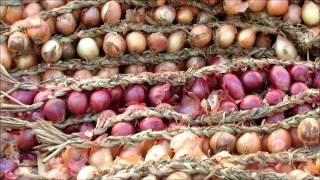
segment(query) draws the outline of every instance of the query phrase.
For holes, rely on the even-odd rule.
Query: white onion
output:
[[[185,46],[186,36],[186,32],[182,31],[177,31],[173,33],[169,36],[168,41],[167,53],[168,52],[172,53],[175,52],[179,51]]]
[[[84,38],[80,40],[77,47],[77,52],[80,57],[85,60],[88,61],[94,60],[95,58],[99,56],[99,48],[96,42],[93,38]]]
[[[297,51],[293,43],[287,39],[283,37],[280,35],[278,35],[276,41],[273,46],[276,52],[276,54],[279,59],[286,60],[295,60],[297,56]]]

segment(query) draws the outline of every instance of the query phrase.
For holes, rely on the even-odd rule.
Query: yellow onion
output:
[[[236,148],[239,154],[246,154],[255,153],[261,150],[262,147],[260,138],[259,138],[258,134],[254,133],[246,133],[239,137],[239,138],[237,141]]]
[[[175,9],[171,6],[169,5],[165,5],[157,8],[154,12],[154,20],[158,23],[162,25],[168,25],[172,24],[175,19],[176,13]]]
[[[289,1],[287,0],[268,0],[267,5],[267,12],[270,14],[274,16],[278,16],[283,15],[288,11]]]
[[[52,35],[53,34],[56,32],[56,17],[53,16],[49,17],[46,21],[48,24]]]
[[[89,157],[89,164],[98,168],[99,171],[103,171],[109,169],[110,169],[113,164],[113,158],[111,152],[109,148],[93,148],[95,149],[91,149]]]
[[[9,36],[8,43],[8,47],[11,53],[16,54],[14,55],[19,55],[23,53],[29,49],[30,47],[30,41],[28,37],[25,33],[19,32],[15,32]]]
[[[142,158],[140,145],[138,144],[133,144],[135,145],[128,146],[124,146],[121,151],[119,155],[119,157],[118,155],[114,161],[114,164],[125,165],[136,164],[142,162]]]
[[[103,48],[104,36],[95,36],[94,39],[95,40],[97,44],[100,49]]]
[[[214,153],[219,153],[217,152],[224,151],[233,152],[234,148],[235,148],[236,140],[235,136],[227,132],[217,132],[211,137],[210,142],[210,146]]]
[[[293,43],[287,39],[283,37],[280,35],[278,35],[276,41],[273,46],[275,50],[276,54],[279,59],[286,60],[295,60],[297,56],[297,51]]]
[[[98,175],[98,171],[96,167],[94,166],[85,166],[83,167],[82,167],[78,173],[77,178],[77,180],[89,180],[93,179]]]
[[[186,32],[182,31],[177,31],[173,33],[169,36],[168,41],[167,52],[171,53],[179,51],[185,46],[186,36]]]
[[[130,33],[126,36],[126,39],[127,47],[130,53],[142,53],[146,48],[146,44],[147,44],[145,36],[142,33],[135,31]]]
[[[291,4],[288,9],[288,12],[283,16],[284,20],[285,20],[290,23],[293,24],[297,24],[301,22],[301,8],[300,6],[295,4]]]
[[[67,13],[57,16],[56,21],[56,28],[57,32],[62,33],[64,35],[69,35],[73,33],[76,30],[77,24],[76,20],[72,13]]]
[[[243,0],[223,0],[223,8],[225,13],[229,15],[233,15],[243,12],[245,12],[248,7],[248,3],[246,2],[241,1]]]
[[[50,39],[51,35],[51,33],[49,25],[46,21],[42,20],[39,16],[33,16],[26,19],[27,21],[28,26],[27,33],[30,38],[31,39],[37,44],[41,44],[46,42]]]
[[[121,8],[119,3],[115,1],[109,1],[103,5],[101,12],[101,18],[103,21],[104,22],[108,24],[114,24],[120,21],[121,15]]]
[[[7,7],[5,20],[10,24],[12,24],[21,19],[22,19],[23,10],[23,6],[19,5],[21,6],[9,6]]]
[[[37,65],[37,57],[35,55],[31,54],[27,55],[22,55],[18,57],[17,58],[15,61],[16,68],[19,69],[27,69],[36,65]]]
[[[183,172],[178,171],[173,173],[171,173],[167,178],[166,176],[165,180],[192,180],[192,179],[190,175]]]
[[[99,48],[96,42],[93,38],[83,38],[78,42],[77,51],[78,55],[83,59],[87,61],[91,61],[93,60],[99,56]]]
[[[49,40],[42,46],[41,51],[41,55],[45,62],[49,63],[53,63],[58,61],[61,58],[62,54],[62,47],[60,43],[56,40]]]
[[[305,24],[309,26],[314,26],[319,24],[320,20],[320,9],[319,5],[315,4],[313,1],[307,0],[306,0],[303,5],[302,10],[302,19]]]
[[[200,147],[201,145],[200,138],[196,135],[194,133],[188,132],[184,132],[182,133],[177,135],[172,138],[170,144],[170,148],[171,148],[176,152],[180,149],[184,148],[188,148],[192,149],[196,147]]]
[[[291,137],[288,131],[287,131],[283,129],[278,129],[270,134],[268,138],[268,148],[269,152],[274,153],[285,151],[287,151],[291,146],[291,141],[292,143]]]
[[[3,20],[4,22],[5,18],[7,9],[7,6],[0,6],[0,20]]]
[[[93,7],[90,7],[86,9],[82,10],[81,17],[81,22],[87,26],[91,27],[99,25],[101,18],[99,9],[97,7],[91,6]]]
[[[250,27],[252,28],[242,29],[239,33],[237,39],[238,44],[243,48],[247,49],[253,47],[254,44],[256,39],[256,29],[254,27]]]
[[[25,7],[23,11],[23,15],[22,16],[24,19],[28,17],[30,17],[39,13],[40,13],[40,12],[42,9],[41,5],[38,3],[34,3],[32,2],[27,5]]]
[[[176,18],[178,23],[183,24],[190,24],[192,23],[194,14],[193,14],[192,10],[188,7],[183,7],[179,9],[176,15],[177,16]]]
[[[212,21],[213,17],[210,13],[202,11],[200,12],[199,12],[196,19],[196,23],[199,24],[203,24],[208,23],[211,19]]]
[[[194,25],[190,33],[190,39],[189,44],[193,47],[197,47],[199,48],[204,47],[210,43],[212,39],[213,30],[209,28],[205,25]]]
[[[320,134],[320,128],[319,119],[311,118],[307,118],[300,122],[300,123],[297,130],[298,136],[298,137],[304,144],[308,145],[319,144]]]
[[[8,70],[9,69],[10,69],[12,64],[12,60],[6,44],[0,44],[0,63],[4,68]]]
[[[175,152],[173,159],[187,158],[191,158],[191,157],[195,158],[206,159],[207,157],[203,152],[199,146],[195,146],[194,148],[184,147]]]
[[[163,143],[157,145],[153,145],[148,151],[145,157],[145,161],[151,161],[166,160],[170,160],[171,158],[171,151],[169,145],[170,144],[166,141],[161,142]]]
[[[315,161],[315,165],[317,170],[320,172],[320,157],[318,157]]]
[[[226,48],[232,45],[234,41],[236,36],[237,30],[233,25],[224,24],[217,29],[216,34],[216,41],[220,47],[225,48]]]
[[[117,33],[107,33],[105,36],[103,43],[103,49],[106,55],[112,57],[118,57],[122,55],[125,52],[126,48],[126,43],[123,37]]]
[[[260,12],[265,8],[267,1],[268,0],[250,0],[246,1],[248,2],[248,8],[253,12]]]

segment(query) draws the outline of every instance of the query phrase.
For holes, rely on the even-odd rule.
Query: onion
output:
[[[241,135],[238,140],[236,146],[237,150],[239,154],[246,154],[255,153],[261,150],[261,141],[258,135],[259,134],[253,133],[246,133],[242,135]]]
[[[70,59],[75,57],[76,53],[76,51],[74,45],[71,43],[62,43],[62,58],[66,59]]]
[[[8,70],[10,69],[12,64],[12,60],[6,44],[0,44],[0,55],[1,53],[0,59],[0,63],[4,68]]]
[[[140,179],[143,180],[158,180],[158,179],[155,175],[149,174],[148,175]]]
[[[293,43],[287,39],[283,37],[280,35],[278,35],[275,43],[274,44],[274,48],[276,52],[277,57],[280,59],[284,60],[288,60],[292,61],[296,59],[297,55],[297,51]]]
[[[147,67],[143,65],[136,65],[132,64],[132,65],[127,66],[124,71],[125,74],[139,74],[145,72],[147,72]]]
[[[67,99],[67,106],[70,112],[77,115],[81,115],[86,113],[88,106],[88,100],[86,95],[80,92],[76,92],[76,91],[70,94]]]
[[[248,70],[250,71],[245,72],[241,79],[244,86],[248,92],[258,92],[262,90],[266,82],[265,82],[263,77],[262,74],[258,71],[252,70]]]
[[[256,39],[256,29],[254,27],[250,27],[252,28],[242,29],[239,33],[237,39],[238,44],[243,48],[247,49],[253,47],[254,44]]]
[[[290,4],[288,10],[288,12],[283,16],[284,20],[285,20],[290,23],[293,24],[297,24],[301,22],[301,7],[298,5],[294,4]]]
[[[222,102],[220,106],[220,110],[224,112],[231,112],[238,111],[238,106],[233,102],[229,101],[226,101]]]
[[[89,159],[89,164],[98,168],[99,171],[104,171],[110,169],[113,164],[113,160],[112,155],[110,149],[106,148],[93,148],[95,149],[91,149]]]
[[[146,40],[145,36],[142,33],[136,31],[129,33],[126,37],[126,41],[128,49],[130,53],[142,53],[146,48]]]
[[[305,104],[298,105],[292,108],[292,113],[293,115],[300,114],[306,112],[308,112],[312,110],[312,108],[311,104],[307,103],[303,103]]]
[[[305,144],[308,145],[319,144],[320,134],[320,128],[319,119],[311,118],[307,118],[300,122],[300,123],[297,130],[298,136],[301,141]]]
[[[2,175],[7,173],[12,172],[18,167],[17,163],[14,160],[10,159],[1,159],[0,162],[0,174]]]
[[[156,65],[154,71],[154,73],[172,72],[180,71],[179,70],[179,69],[176,63],[172,62],[170,62],[166,61]]]
[[[126,12],[125,17],[127,22],[132,23],[145,23],[145,19],[146,13],[145,9],[142,7],[138,8],[132,9],[127,9]]]
[[[269,89],[265,97],[266,102],[270,105],[275,105],[281,102],[285,96],[285,93],[283,91],[276,89]]]
[[[168,25],[172,24],[175,19],[176,15],[176,11],[175,10],[172,6],[168,5],[164,5],[157,8],[154,12],[154,20],[158,23],[162,25]]]
[[[180,179],[183,180],[181,179],[186,180],[192,180],[191,176],[190,175],[180,171],[175,171],[177,172],[171,173],[167,178],[166,176],[165,180],[176,180]]]
[[[89,180],[93,179],[98,175],[98,171],[96,167],[94,166],[85,166],[81,168],[77,176],[77,180]]]
[[[24,19],[28,17],[30,17],[34,15],[39,14],[42,9],[41,5],[39,3],[35,3],[31,2],[32,3],[27,4],[24,9],[23,12],[22,16],[23,18]]]
[[[116,33],[107,33],[104,39],[103,44],[103,49],[107,56],[114,57],[118,57],[122,55],[126,49],[126,42],[122,36]]]
[[[48,69],[50,70],[46,70],[43,75],[42,78],[43,81],[48,81],[54,79],[60,78],[64,76],[64,75],[61,71],[53,69]]]
[[[170,99],[172,96],[171,90],[171,86],[170,83],[165,83],[165,84],[154,86],[150,89],[148,97],[150,102],[152,106],[156,106],[162,103],[170,103]]]
[[[124,90],[122,86],[119,85],[115,87],[110,91],[112,99],[111,98],[112,102],[116,102],[121,100],[123,98]]]
[[[270,72],[269,76],[272,86],[277,89],[284,91],[288,91],[291,83],[291,80],[289,72],[286,69],[281,66],[273,66]]]
[[[176,107],[176,111],[180,113],[186,114],[192,116],[196,116],[202,114],[201,102],[199,98],[194,94],[189,92],[190,93],[188,93],[182,97],[182,100],[180,104]]]
[[[91,61],[93,60],[99,56],[99,48],[96,42],[93,38],[83,38],[78,42],[77,51],[78,55],[83,59],[87,61]]]
[[[7,8],[7,6],[2,6],[1,4],[0,9],[0,20],[4,21],[5,19]]]
[[[92,78],[92,75],[90,71],[85,69],[81,69],[81,70],[76,71],[73,76],[74,79],[80,81],[86,80]]]
[[[300,82],[297,82],[293,83],[290,87],[290,94],[293,95],[297,95],[304,92],[309,89],[304,83]]]
[[[201,0],[202,2],[210,6],[213,6],[219,3],[221,1],[219,0]]]
[[[318,171],[320,172],[320,158],[318,158],[315,160],[315,164]]]
[[[280,173],[287,173],[291,172],[294,168],[294,166],[295,165],[291,164],[277,163],[274,168],[275,168],[276,171]]]
[[[31,122],[35,122],[40,119],[44,119],[44,114],[43,110],[38,110],[34,111],[29,115],[27,120]]]
[[[111,100],[111,96],[109,92],[105,90],[101,89],[103,90],[96,90],[91,94],[90,99],[90,106],[93,112],[98,112],[103,110],[109,107]]]
[[[136,84],[127,88],[124,95],[124,99],[127,106],[130,105],[143,103],[145,100],[147,95],[147,91],[145,87],[142,85]]]
[[[28,105],[32,104],[34,96],[35,96],[36,92],[35,91],[19,89],[14,91],[10,94],[11,97],[20,102],[26,105]],[[14,101],[11,100],[9,101],[13,104],[17,104]]]
[[[195,95],[200,99],[202,99],[207,98],[210,92],[209,91],[209,87],[205,80],[202,78],[196,78],[193,82],[188,90],[190,92],[194,93],[194,95]]]
[[[103,78],[109,78],[115,75],[119,74],[119,66],[109,65],[107,65],[99,71],[97,75],[98,77]]]
[[[240,104],[240,108],[244,110],[248,110],[260,107],[262,106],[262,101],[259,96],[255,95],[249,95],[245,96],[241,101]]]
[[[104,22],[108,24],[114,24],[120,21],[121,15],[121,8],[119,3],[115,1],[109,1],[103,5],[101,12],[101,18],[103,21]]]
[[[261,47],[267,48],[271,47],[272,43],[272,40],[270,35],[265,33],[261,33],[263,32],[259,33],[256,39],[256,43],[255,41],[256,46]]]
[[[319,5],[318,5],[312,1],[306,0],[303,5],[302,10],[302,19],[305,24],[309,26],[315,26],[319,24],[320,20],[320,12],[319,14],[320,9]]]
[[[298,148],[303,146],[303,142],[299,139],[297,131],[297,128],[291,128],[290,131],[290,133],[292,141],[292,146]]]
[[[193,26],[191,31],[189,35],[190,37],[189,42],[190,46],[194,47],[198,47],[199,48],[204,47],[210,43],[213,37],[212,38],[213,30],[212,30],[205,25],[197,25]]]
[[[47,101],[44,106],[44,114],[47,119],[54,122],[58,122],[64,119],[64,118],[66,114],[66,105],[64,101],[60,99],[51,99]]]
[[[76,31],[77,24],[76,20],[72,13],[67,13],[57,16],[56,23],[56,28],[57,32],[61,33],[66,36],[71,34]]]
[[[310,160],[306,161],[308,162],[303,162],[299,164],[298,169],[304,170],[306,172],[313,176],[319,176],[320,174],[320,172],[318,171],[314,162]]]
[[[150,161],[168,160],[170,160],[170,157],[172,153],[170,148],[169,145],[168,141],[163,141],[162,143],[155,145],[154,145],[150,148],[146,154],[145,158],[145,162]]]
[[[174,152],[178,152],[181,149],[193,149],[196,147],[200,147],[201,145],[200,138],[196,135],[193,133],[189,131],[185,131],[181,133],[176,135],[171,139],[170,144],[170,148],[174,150]]]
[[[60,43],[56,40],[49,40],[42,46],[41,51],[41,55],[44,60],[48,63],[52,63],[56,62],[61,58],[62,54],[62,47]]]
[[[228,15],[233,15],[243,12],[245,12],[248,7],[248,3],[246,2],[241,1],[243,0],[224,0],[223,2],[223,6],[224,12]]]
[[[34,146],[36,146],[38,143],[35,135],[32,129],[23,129],[25,130],[21,130],[17,139],[17,146],[19,150],[26,151],[32,150]]]
[[[153,51],[158,52],[162,52],[166,50],[168,45],[168,40],[162,33],[158,32],[154,33],[152,33],[148,36],[147,41],[149,49],[151,49]]]
[[[196,23],[199,24],[205,24],[209,22],[209,21],[213,19],[213,17],[210,13],[202,11],[200,11],[197,16]]]
[[[267,12],[270,14],[274,16],[278,16],[283,15],[288,11],[289,1],[287,0],[268,0],[267,5]]]
[[[288,175],[290,179],[301,180],[308,178],[309,174],[308,173],[298,169],[294,169],[296,170],[292,170],[289,174],[288,172]]]
[[[213,152],[213,153],[217,154],[216,153],[223,151],[233,152],[234,148],[235,148],[236,140],[235,136],[227,132],[218,132],[213,135],[210,140],[210,146]]]
[[[112,135],[115,136],[124,136],[131,135],[136,133],[136,131],[133,125],[131,124],[133,123],[127,122],[119,122],[114,125],[113,126],[111,132]]]
[[[314,87],[320,89],[320,71],[317,71],[315,74]]]
[[[265,8],[267,1],[268,0],[250,0],[246,1],[248,2],[248,8],[253,12],[260,12]]]
[[[192,56],[194,57],[190,57],[187,61],[186,59],[185,66],[186,69],[192,68],[195,69],[199,69],[205,66],[206,66],[206,62],[204,58],[199,56]]]
[[[49,170],[45,175],[46,178],[51,179],[55,179],[66,180],[70,179],[70,177],[67,167],[61,166],[60,167],[56,167]]]
[[[220,47],[225,48],[230,47],[233,43],[235,39],[237,31],[237,29],[232,25],[225,24],[223,25],[218,27],[217,31],[216,32],[216,41]]]
[[[162,130],[166,128],[166,126],[163,121],[162,119],[155,117],[151,117],[153,116],[145,118],[140,122],[139,127],[140,131],[142,131],[150,129],[154,131],[157,131]]]
[[[178,23],[183,24],[190,24],[192,23],[194,14],[193,14],[192,10],[188,7],[183,7],[179,9],[176,15],[177,16],[176,18]]]
[[[23,9],[25,8],[21,5],[17,6],[7,6],[6,15],[5,20],[10,24],[12,24],[21,19],[22,19],[23,13]]]
[[[131,145],[133,146],[124,146],[121,150],[120,154],[117,157],[114,162],[116,164],[134,164],[138,163],[142,161],[141,151],[141,147],[139,145],[135,144]]]
[[[51,32],[49,24],[38,16],[32,16],[27,19],[27,21],[29,25],[27,29],[27,33],[30,38],[31,39],[37,44],[41,44],[46,42],[50,39],[51,35]]]
[[[79,128],[80,133],[81,132],[89,131],[93,129],[94,129],[94,125],[93,124],[89,122],[84,122],[86,123],[82,123]]]
[[[94,39],[96,42],[99,48],[103,48],[104,38],[104,36],[100,36],[102,35],[98,36],[95,36]]]
[[[65,0],[43,0],[42,2],[41,0],[42,6],[46,9],[50,9],[57,8],[64,5],[65,4]]]
[[[291,69],[290,70],[290,74],[292,79],[296,81],[303,82],[307,82],[310,78],[310,72],[306,66],[304,65],[293,65]]]
[[[91,27],[98,26],[100,22],[101,18],[99,9],[96,7],[92,6],[86,9],[82,10],[81,15],[81,22],[85,25]]]
[[[289,133],[285,130],[283,129],[279,129],[271,133],[268,139],[268,149],[271,153],[275,153],[279,152],[286,151],[291,147],[291,137]]]
[[[180,51],[185,45],[186,37],[186,32],[182,31],[177,31],[173,33],[169,36],[168,41],[167,52],[171,53]]]
[[[18,59],[15,60],[16,66],[16,68],[19,69],[27,69],[29,68],[37,65],[37,60],[36,56],[32,54],[27,54],[29,55],[22,55],[16,58]]]
[[[19,32],[15,32],[9,36],[8,43],[8,47],[11,53],[16,54],[14,55],[19,55],[27,51],[30,47],[30,41],[28,37],[25,33]]]
[[[227,92],[234,98],[238,100],[239,99],[243,98],[245,95],[244,89],[241,82],[237,76],[231,73],[226,73],[222,78],[222,88]]]
[[[269,124],[274,124],[280,122],[285,119],[285,117],[284,113],[278,113],[267,117],[266,119],[266,123]]]
[[[182,148],[177,151],[174,156],[173,159],[191,158],[206,159],[208,158],[202,151],[200,147],[199,146],[195,146],[197,147],[190,149],[192,148]]]

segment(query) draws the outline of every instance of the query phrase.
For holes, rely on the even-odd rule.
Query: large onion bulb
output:
[[[274,48],[276,52],[276,54],[279,59],[286,60],[291,60],[291,61],[296,59],[297,55],[297,51],[293,43],[287,39],[283,37],[280,35],[278,35],[276,41],[274,45]]]

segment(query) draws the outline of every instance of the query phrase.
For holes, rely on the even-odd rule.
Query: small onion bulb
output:
[[[51,35],[51,31],[48,22],[47,22],[43,20],[38,16],[33,16],[27,19],[28,26],[27,33],[30,38],[31,39],[37,44],[41,44],[46,42],[50,39]]]
[[[274,45],[274,48],[276,52],[276,54],[279,59],[286,60],[291,60],[291,61],[296,59],[297,55],[297,51],[293,43],[287,39],[283,37],[280,35],[278,35],[276,41]]]
[[[258,134],[254,133],[246,133],[239,137],[239,138],[236,145],[236,148],[239,154],[246,154],[255,153],[261,150],[262,147],[260,138],[259,138]]]
[[[182,31],[177,31],[173,33],[169,36],[168,41],[167,52],[171,53],[179,51],[185,46],[186,36],[186,32]]]
[[[260,12],[265,8],[267,1],[268,0],[250,0],[246,1],[248,2],[248,8],[253,12]]]
[[[189,43],[192,47],[196,47],[200,48],[204,47],[210,43],[212,39],[213,30],[208,27],[205,25],[195,25],[192,29],[190,33],[190,39]]]
[[[252,28],[243,29],[239,32],[237,40],[238,44],[243,48],[247,49],[253,47],[254,44],[256,39],[256,30],[253,26]]]
[[[30,45],[30,41],[28,37],[25,33],[19,32],[15,32],[9,36],[8,43],[8,47],[10,51],[11,52],[18,55],[22,54],[24,52],[29,49]]]
[[[268,0],[267,5],[267,12],[272,15],[275,16],[277,16],[284,15],[288,10],[289,5],[289,1],[287,0]]]
[[[142,53],[146,48],[147,42],[145,37],[142,33],[136,31],[129,33],[126,37],[126,41],[128,49],[130,53]]]
[[[91,61],[93,60],[99,56],[99,48],[96,42],[93,38],[83,38],[78,42],[77,51],[78,55],[83,59],[87,61]]]
[[[57,16],[56,21],[56,28],[57,32],[62,33],[64,35],[69,35],[75,32],[77,26],[77,22],[73,14],[71,13],[66,13],[59,16]]]
[[[291,4],[288,9],[288,12],[284,15],[283,19],[292,24],[297,24],[301,22],[301,8],[300,6],[295,4]]]
[[[271,153],[275,153],[279,152],[286,151],[291,147],[291,137],[288,131],[287,131],[283,129],[279,129],[273,132],[272,132],[268,138],[268,148]]]
[[[216,34],[216,41],[220,47],[225,48],[226,48],[232,45],[234,41],[236,36],[237,30],[234,26],[226,24],[224,24],[217,29]]]
[[[42,46],[41,51],[41,55],[44,60],[48,63],[52,63],[56,62],[61,58],[62,54],[62,47],[60,43],[56,40],[49,40]]]
[[[172,6],[166,5],[165,5],[157,8],[154,12],[154,20],[158,23],[162,25],[168,25],[172,24],[175,19],[176,15],[176,11],[175,10]]]
[[[116,1],[109,1],[103,5],[101,12],[101,18],[105,23],[110,24],[114,24],[120,21],[121,15],[121,8],[120,4]]]
[[[112,57],[118,57],[122,55],[126,49],[126,43],[123,37],[117,33],[107,33],[104,39],[103,44],[103,49],[107,56]]]
[[[187,7],[185,7],[181,8],[179,11],[178,9],[176,20],[177,18],[177,22],[181,24],[191,24],[193,20],[193,13],[191,9]]]
[[[217,152],[224,151],[233,152],[234,148],[235,148],[236,140],[235,136],[227,132],[218,132],[213,135],[210,140],[210,146],[214,153],[219,153]]]
[[[308,145],[319,144],[320,134],[320,128],[319,119],[311,118],[307,118],[300,122],[300,123],[297,130],[298,136],[298,137],[304,144]]]
[[[243,0],[224,0],[223,2],[223,6],[224,12],[228,15],[233,15],[243,12],[245,12],[248,7],[248,3],[246,2],[241,1]]]
[[[308,0],[304,2],[302,9],[302,18],[305,24],[309,26],[315,26],[319,24],[320,22],[320,9],[319,5],[316,4],[312,1]]]
[[[15,61],[16,68],[19,69],[27,69],[29,68],[37,65],[37,58],[36,56],[32,54],[27,54],[29,55],[22,55],[18,57],[17,58]]]

